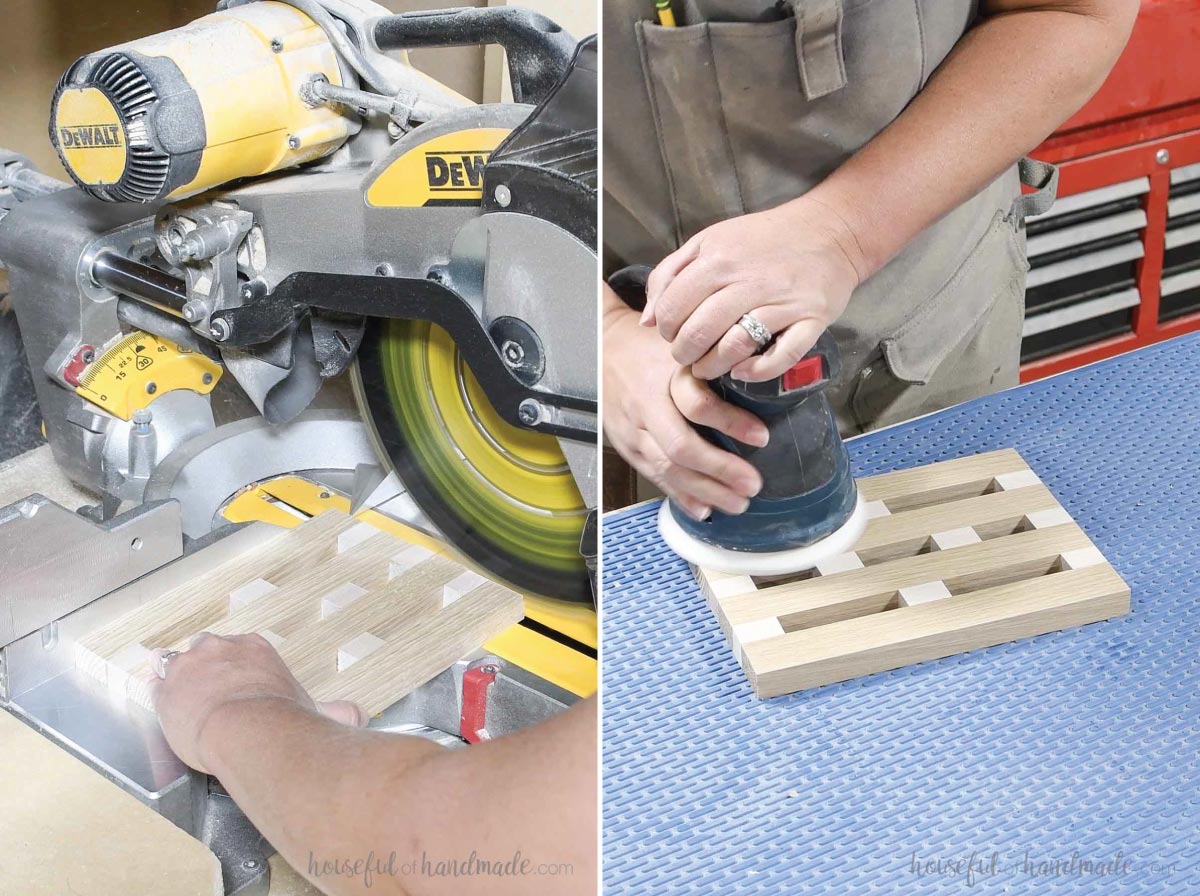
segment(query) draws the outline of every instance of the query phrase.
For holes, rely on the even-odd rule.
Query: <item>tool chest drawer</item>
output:
[[[1160,301],[1158,318],[1161,323],[1200,310],[1200,164],[1193,164],[1171,172]]]
[[[1027,277],[1026,316],[1022,336],[1022,363],[1132,330],[1131,309],[1141,301],[1136,285],[1137,265],[1146,253],[1142,234],[1148,221],[1142,200],[1149,189],[1148,178],[1140,178],[1063,198],[1044,214],[1028,221],[1027,250],[1031,267]]]

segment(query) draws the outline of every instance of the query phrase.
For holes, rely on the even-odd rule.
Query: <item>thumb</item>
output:
[[[368,721],[366,713],[356,704],[348,701],[333,701],[333,702],[316,703],[317,711],[324,716],[338,723],[354,727],[365,727]]]

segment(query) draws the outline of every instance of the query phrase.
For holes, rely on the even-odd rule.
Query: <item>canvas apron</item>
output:
[[[975,19],[976,0],[707,0],[673,0],[679,28],[657,25],[653,0],[605,0],[604,9],[604,247],[606,271],[634,263],[654,264],[697,232],[720,220],[771,208],[799,196],[828,175],[902,112]],[[1054,197],[1055,169],[1027,159],[918,236],[900,255],[856,290],[844,315],[831,329],[843,350],[844,374],[833,399],[846,434],[896,422],[1016,384],[1024,303],[1024,216],[1046,209]],[[1042,188],[1022,197],[1021,179]]]

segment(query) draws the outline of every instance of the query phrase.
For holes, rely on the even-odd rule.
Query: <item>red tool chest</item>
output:
[[[1050,212],[1029,222],[1028,247],[1031,265],[1027,288],[1027,313],[1022,345],[1022,381],[1037,379],[1200,328],[1200,0],[1145,0],[1129,43],[1106,83],[1092,100],[1031,155],[1061,166],[1059,198]]]

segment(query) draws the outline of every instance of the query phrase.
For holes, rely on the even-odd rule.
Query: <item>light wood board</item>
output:
[[[158,894],[174,896],[220,896],[223,892],[220,866],[215,856],[201,843],[71,755],[6,712],[0,713],[0,838],[0,893],[24,896],[113,896],[117,894]]]
[[[472,572],[442,553],[406,542],[337,511],[326,511],[258,548],[219,565],[188,584],[171,590],[80,640],[76,653],[77,666],[146,708],[152,708],[150,651],[155,648],[185,650],[197,632],[225,635],[258,633],[272,642],[293,674],[317,701],[350,700],[375,715],[524,617],[521,596]]]
[[[1009,449],[858,480],[858,487],[872,518],[853,552],[830,560],[809,573],[767,581],[696,568],[697,580],[758,697],[767,698],[1129,613],[1130,589],[1016,451]]]

